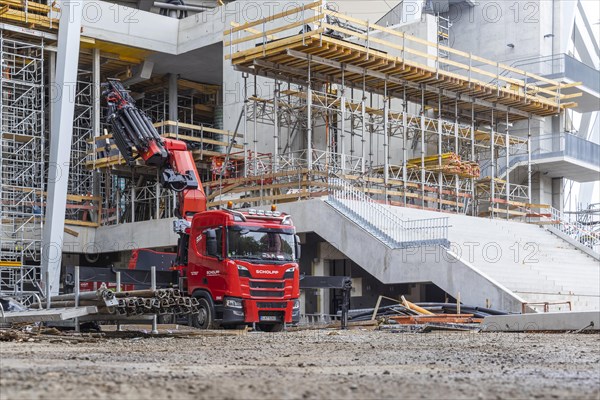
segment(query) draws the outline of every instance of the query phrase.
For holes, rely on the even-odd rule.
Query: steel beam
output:
[[[46,221],[43,237],[42,263],[46,278],[46,295],[58,294],[62,254],[63,237],[70,162],[70,149],[72,144],[74,113],[82,15],[82,7],[78,2],[61,1],[61,14],[58,38],[58,46],[55,85],[60,94],[53,102],[50,141],[50,152],[48,174],[48,195],[46,211]]]

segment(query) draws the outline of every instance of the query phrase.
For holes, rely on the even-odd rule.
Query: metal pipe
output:
[[[277,172],[278,168],[279,158],[279,105],[279,92],[280,94],[279,82],[275,79],[274,88],[273,112],[274,114],[273,119],[274,123],[273,142],[273,157],[274,155],[273,164],[273,172]]]
[[[495,159],[494,155],[495,149],[495,140],[494,117],[494,108],[491,111],[491,140],[490,144],[491,164],[491,188],[490,211],[490,215],[492,219],[495,217],[495,183],[496,172],[495,169]]]
[[[527,163],[527,171],[528,193],[528,202],[532,203],[532,177],[531,154],[531,118],[528,118],[528,122],[527,126],[528,131],[527,135],[528,139],[527,144],[527,154],[528,158]]]
[[[74,269],[74,273],[75,289],[74,293],[75,307],[79,307],[80,285],[80,271],[79,266],[75,266]],[[75,325],[75,332],[80,332],[79,319],[80,318],[76,318],[74,319]]]
[[[506,174],[505,178],[506,182],[505,187],[505,194],[507,202],[506,204],[507,212],[506,218],[509,219],[510,215],[508,212],[510,205],[508,202],[510,199],[510,151],[509,122],[508,113],[506,113],[506,121],[505,144],[505,150]]]
[[[384,114],[383,119],[383,137],[384,169],[384,200],[385,204],[388,204],[388,195],[389,173],[389,134],[388,130],[389,118],[388,93],[387,85],[387,81],[384,82],[383,110]]]
[[[121,272],[117,270],[116,275],[116,293],[120,293],[121,291]],[[120,321],[117,321],[117,324],[116,329],[119,333],[122,329]],[[157,206],[158,204],[158,199],[159,201],[158,195],[159,191],[157,191]],[[157,220],[158,218],[158,210],[157,212]],[[157,185],[158,187],[158,182]]]
[[[180,11],[184,11],[203,12],[214,8],[216,7],[204,6],[180,5],[161,2],[155,0],[154,6],[162,9]]]
[[[79,293],[79,300],[95,300],[110,299],[114,298],[114,293],[106,289],[101,289],[91,292],[87,292]],[[51,297],[52,302],[57,301],[75,301],[75,293],[69,293],[71,294],[66,294],[54,296]]]
[[[156,267],[152,265],[151,270],[151,290],[155,291],[156,289]],[[154,334],[158,334],[157,323],[157,316],[158,315],[154,314],[152,322],[152,329],[151,333]]]

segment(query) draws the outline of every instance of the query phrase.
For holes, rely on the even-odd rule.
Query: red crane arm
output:
[[[141,158],[146,165],[158,167],[160,171],[161,182],[163,186],[177,193],[178,204],[176,209],[177,217],[191,222],[194,214],[206,210],[206,198],[192,154],[184,141],[170,139],[165,139],[160,136],[147,115],[135,106],[135,102],[128,92],[118,80],[110,80],[103,85],[105,89],[103,94],[108,104],[108,112],[106,120],[110,123],[113,129],[113,137],[119,150],[129,165],[134,165],[137,158]],[[133,156],[135,150],[138,156]]]

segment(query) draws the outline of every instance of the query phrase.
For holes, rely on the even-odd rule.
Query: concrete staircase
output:
[[[392,235],[388,224],[372,215],[365,219],[365,212],[357,211],[356,200],[343,199],[343,206],[325,198],[280,205],[280,209],[292,215],[298,232],[314,232],[383,283],[404,283],[431,282],[452,295],[460,291],[464,303],[479,305],[519,312],[523,303],[572,301],[573,310],[600,310],[600,266],[597,260],[540,227],[523,223],[486,219],[400,207],[377,205],[386,209],[384,214],[393,213],[396,217],[391,217],[406,229],[417,222],[447,217],[450,226],[447,232],[447,240],[431,243],[409,240],[406,247],[402,232]],[[567,310],[568,305],[550,305],[550,311]],[[536,310],[543,310],[543,306],[535,306]],[[394,235],[394,242],[388,239]]]
[[[292,215],[297,232],[314,232],[347,257],[355,262],[383,283],[432,283],[449,293],[461,293],[461,298],[466,304],[487,305],[504,310],[519,311],[524,300],[504,286],[445,248],[447,241],[443,244],[435,244],[428,242],[418,245],[414,240],[399,243],[392,246],[375,236],[372,228],[356,221],[355,217],[321,199],[311,200],[278,205],[280,210]]]
[[[450,225],[449,238],[452,250],[471,263],[478,269],[499,282],[528,302],[550,302],[571,301],[574,310],[600,310],[600,261],[558,237],[542,227],[535,225],[495,219],[485,219],[461,215],[443,214],[448,216]],[[389,209],[401,218],[431,218],[442,213],[401,207],[388,206]],[[551,310],[568,309],[565,305],[551,306]]]

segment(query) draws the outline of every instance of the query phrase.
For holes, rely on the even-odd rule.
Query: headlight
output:
[[[249,278],[251,277],[251,275],[249,271],[246,267],[239,265],[237,265],[238,273],[240,277],[244,277]]]
[[[296,310],[300,309],[300,302],[297,298],[295,301],[294,299],[293,309]]]
[[[287,269],[284,274],[283,279],[293,279],[294,277],[294,272],[296,268],[297,267],[293,267],[288,269]]]
[[[242,300],[240,299],[230,298],[226,298],[225,301],[225,306],[229,308],[236,308],[240,309],[243,308]]]

